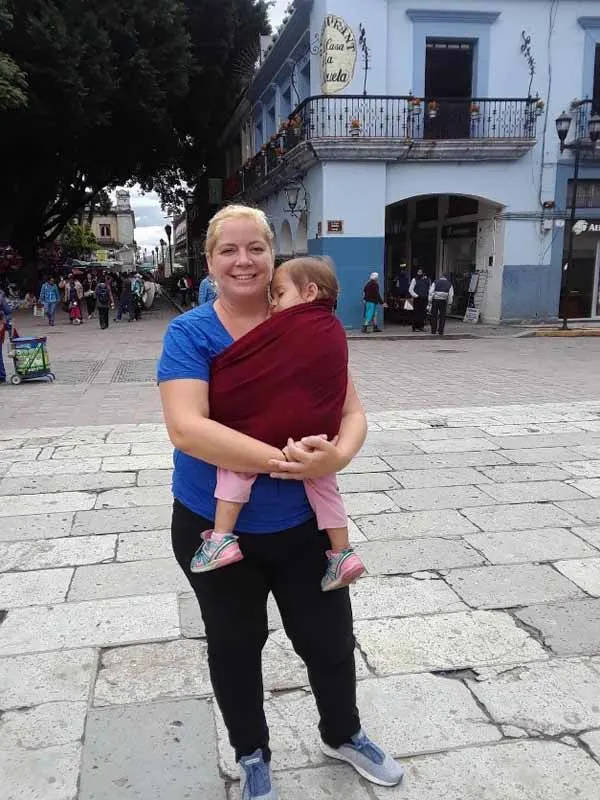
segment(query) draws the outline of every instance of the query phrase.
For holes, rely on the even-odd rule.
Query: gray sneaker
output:
[[[375,784],[389,787],[398,785],[402,780],[404,771],[400,764],[386,754],[369,739],[365,732],[361,729],[349,742],[336,749],[321,742],[321,748],[324,754],[332,758],[349,763],[362,777]]]
[[[270,765],[264,761],[262,750],[258,749],[253,754],[241,758],[239,763],[241,780],[240,791],[241,800],[279,800],[279,796],[272,784],[271,770]]]

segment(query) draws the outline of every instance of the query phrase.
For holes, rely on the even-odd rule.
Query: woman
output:
[[[47,318],[49,326],[54,326],[56,310],[60,297],[59,287],[56,284],[53,276],[48,276],[42,286],[40,292],[39,302],[44,305],[44,311]]]
[[[97,281],[95,275],[88,273],[83,283],[83,290],[87,311],[87,320],[92,319],[96,308],[96,291]]]
[[[209,224],[205,249],[210,270],[219,286],[219,298],[175,319],[168,329],[158,371],[165,421],[176,451],[174,460],[172,540],[175,556],[197,596],[205,624],[212,685],[240,765],[241,795],[244,800],[275,800],[279,796],[271,781],[269,736],[264,713],[261,654],[268,635],[266,601],[272,590],[289,637],[306,666],[319,711],[322,749],[329,756],[350,763],[362,776],[381,785],[395,786],[402,778],[402,768],[370,741],[362,729],[356,704],[356,683],[351,608],[348,588],[324,594],[319,586],[326,565],[327,535],[318,530],[301,481],[339,472],[357,455],[366,435],[366,418],[350,379],[338,439],[332,443],[316,435],[287,445],[286,453],[209,419],[209,380],[212,359],[268,318],[268,292],[274,265],[272,233],[264,213],[237,205],[222,209]],[[216,466],[234,471],[259,474],[250,499],[239,516],[237,533],[244,559],[226,569],[192,575],[189,564],[201,541],[201,533],[214,527]]]

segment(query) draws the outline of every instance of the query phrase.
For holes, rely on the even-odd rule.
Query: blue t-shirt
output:
[[[207,303],[179,316],[171,322],[164,339],[163,350],[158,366],[158,383],[179,379],[196,379],[208,382],[210,377],[210,366],[213,359],[233,343],[233,339],[219,320],[212,303]],[[314,515],[306,496],[303,482],[274,480],[267,475],[259,475],[254,484],[250,499],[240,513],[237,530],[244,533],[274,533],[302,524]],[[174,457],[173,492],[175,498],[192,511],[214,521],[216,503],[214,493],[216,486],[216,467],[175,449]]]

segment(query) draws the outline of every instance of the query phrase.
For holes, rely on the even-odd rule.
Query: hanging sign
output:
[[[593,234],[600,235],[600,221],[577,220],[573,226],[573,234],[577,236]]]
[[[351,28],[345,20],[335,15],[327,15],[322,28],[320,48],[321,62],[321,92],[326,95],[338,93],[347,87],[353,80],[357,56],[356,38]]]
[[[344,224],[343,220],[327,220],[327,227],[328,233],[343,234],[344,230]]]

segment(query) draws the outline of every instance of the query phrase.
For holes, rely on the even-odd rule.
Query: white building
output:
[[[467,303],[475,303],[485,321],[555,318],[559,312],[568,212],[567,195],[573,172],[573,152],[561,154],[554,120],[566,109],[573,118],[569,139],[584,139],[592,109],[600,108],[600,3],[596,0],[368,0],[295,0],[295,11],[263,59],[247,94],[222,136],[228,151],[227,197],[257,203],[269,213],[275,231],[278,256],[307,252],[331,256],[336,263],[343,290],[338,311],[346,327],[357,327],[361,320],[361,289],[372,269],[385,274],[387,286],[404,262],[412,273],[421,266],[431,277],[444,272],[452,278],[456,291],[455,313],[463,313]],[[583,154],[574,252],[569,280],[569,317],[600,316],[600,229],[592,223],[600,217],[600,158],[589,149]],[[289,194],[298,204],[290,214]]]
[[[115,259],[121,262],[125,267],[133,267],[136,262],[135,227],[135,213],[131,207],[129,190],[119,189],[116,193],[116,203],[108,214],[95,213],[92,217],[91,228],[98,242],[99,249],[106,252],[109,259]]]

